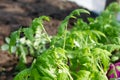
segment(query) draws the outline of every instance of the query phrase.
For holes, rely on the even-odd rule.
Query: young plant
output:
[[[94,20],[90,19],[90,29],[92,29],[100,31],[104,33],[107,37],[106,41],[105,39],[102,39],[100,42],[107,44],[106,43],[112,44],[110,43],[115,44],[120,44],[120,24],[117,20],[116,16],[119,11],[120,13],[120,5],[117,3],[112,3],[106,10],[101,13],[101,15]]]
[[[3,51],[4,50],[8,50],[10,53],[14,53],[20,58],[20,62],[25,63],[26,63],[26,57],[28,54],[32,56],[33,57],[33,61],[30,67],[23,70],[15,76],[14,80],[108,80],[106,74],[110,64],[110,58],[112,51],[117,50],[115,49],[120,49],[120,46],[116,44],[112,44],[115,42],[111,39],[119,36],[118,35],[120,27],[117,32],[118,33],[111,33],[111,35],[107,34],[108,29],[112,31],[114,29],[116,30],[116,22],[114,25],[115,28],[111,28],[113,21],[108,23],[108,20],[103,23],[102,21],[103,17],[102,15],[106,16],[106,12],[104,15],[104,13],[99,17],[94,20],[90,18],[91,22],[89,24],[85,22],[81,19],[77,19],[76,16],[79,16],[81,12],[82,13],[90,13],[87,11],[82,9],[78,9],[76,10],[75,10],[63,20],[58,30],[58,34],[52,37],[48,35],[44,28],[43,23],[44,20],[49,20],[49,18],[45,16],[44,16],[34,19],[30,27],[26,28],[21,28],[17,31],[13,32],[10,37],[11,38],[6,38],[6,44],[2,46]],[[78,20],[77,21],[71,30],[67,29],[70,17],[71,18],[75,18]],[[108,24],[110,27],[105,28]],[[116,35],[111,37],[110,39],[110,36],[116,34]],[[49,43],[49,47],[45,46]]]

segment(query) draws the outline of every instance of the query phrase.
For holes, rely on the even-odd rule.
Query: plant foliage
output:
[[[118,51],[120,48],[120,35],[119,37],[120,29],[120,23],[117,22],[115,18],[115,14],[119,9],[118,3],[114,3],[108,7],[100,16],[95,19],[89,18],[90,23],[85,23],[82,19],[78,18],[75,17],[81,14],[79,13],[85,13],[89,14],[89,12],[85,10],[81,9],[74,10],[73,12],[64,19],[59,27],[58,32],[58,34],[54,36],[49,36],[45,30],[43,25],[43,21],[45,20],[49,21],[49,17],[45,16],[44,16],[34,19],[30,27],[26,28],[21,28],[17,31],[13,32],[9,38],[6,38],[6,44],[2,46],[2,50],[7,50],[11,53],[15,53],[19,56],[20,60],[22,63],[26,63],[26,57],[29,53],[33,58],[33,61],[30,67],[23,70],[19,73],[17,75],[14,79],[15,80],[108,80],[106,74],[110,64],[110,57],[112,52],[117,49]],[[74,25],[72,29],[70,30],[67,29],[70,17],[71,18],[76,18],[77,20]],[[49,44],[49,47],[46,47],[47,44]]]

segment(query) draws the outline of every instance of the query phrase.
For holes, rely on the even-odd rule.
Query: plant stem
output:
[[[41,24],[40,24],[42,28],[46,35],[46,38],[49,39],[47,40],[51,42],[50,38],[49,38],[45,29],[43,25]]]
[[[100,70],[104,75],[105,73],[98,63],[96,62],[97,65]]]
[[[64,38],[63,49],[65,49],[66,39],[67,27],[67,25],[66,25],[64,34]]]

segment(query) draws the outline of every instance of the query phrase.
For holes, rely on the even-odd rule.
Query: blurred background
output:
[[[57,30],[57,27],[60,23],[65,17],[66,16],[72,11],[79,8],[84,9],[88,9],[86,10],[90,11],[91,15],[82,14],[81,17],[82,18],[86,21],[88,21],[85,19],[89,16],[90,17],[96,18],[95,17],[99,16],[99,15],[110,3],[115,2],[119,2],[120,0],[0,0],[0,44],[1,46],[4,42],[5,37],[9,36],[11,32],[12,32],[20,28],[21,27],[28,27],[31,23],[34,18],[44,15],[50,16],[51,18],[50,22],[45,22],[44,24],[47,31],[50,35],[52,35],[56,34]],[[13,55],[11,55],[6,52],[4,52],[0,51],[0,80],[12,80],[14,75],[15,67],[15,66],[17,63],[17,58]],[[28,63],[30,63],[31,58],[28,58]],[[120,20],[120,15],[118,15],[117,19]]]

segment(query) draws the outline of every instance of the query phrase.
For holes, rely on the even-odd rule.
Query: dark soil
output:
[[[9,36],[11,32],[16,30],[20,28],[22,25],[22,27],[26,27],[30,25],[32,20],[37,17],[41,16],[42,15],[46,15],[51,17],[51,21],[49,22],[45,22],[45,24],[44,24],[47,31],[50,35],[52,35],[56,34],[57,30],[57,27],[60,23],[65,17],[67,15],[73,10],[79,8],[75,3],[68,2],[61,0],[0,0],[0,44],[1,46],[4,42],[5,37]],[[13,76],[14,77],[16,72],[15,68],[18,62],[18,58],[17,58],[13,55],[7,53],[9,52],[6,52],[0,51],[0,80],[13,80]],[[31,59],[28,58],[28,62],[30,62]],[[86,20],[85,16],[81,16],[85,19]]]

